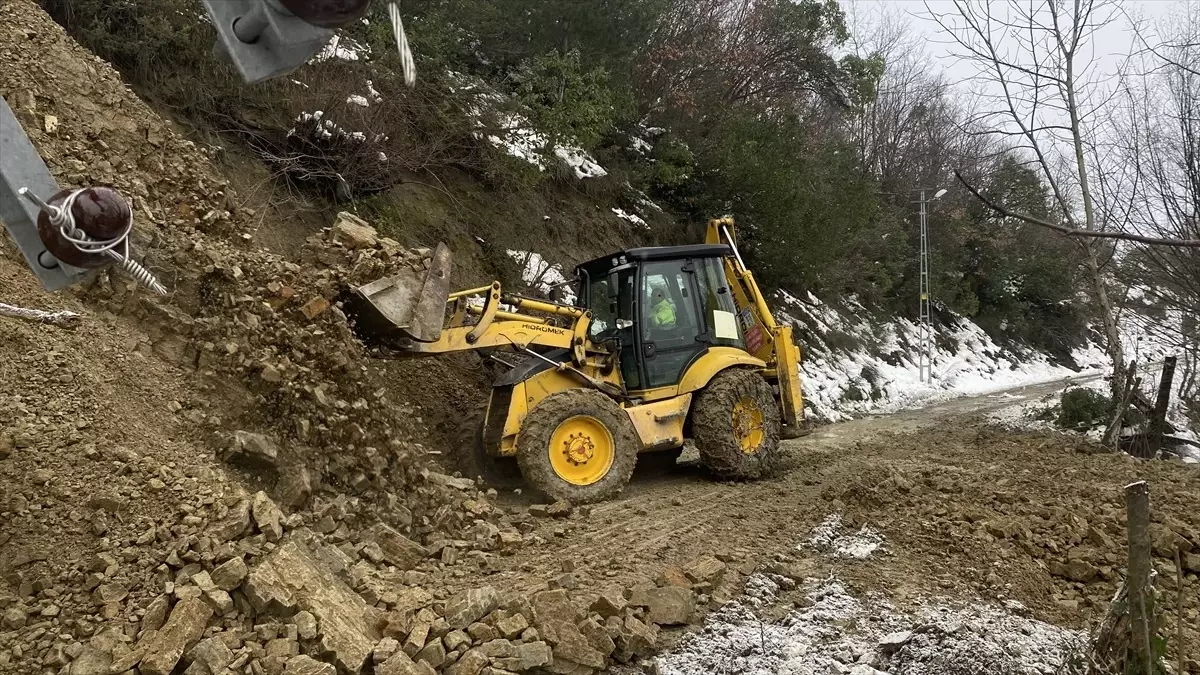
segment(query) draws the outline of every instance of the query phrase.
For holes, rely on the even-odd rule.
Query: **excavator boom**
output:
[[[745,341],[747,351],[766,362],[778,381],[782,416],[785,425],[797,430],[803,418],[803,403],[799,375],[800,351],[793,341],[791,326],[780,326],[775,320],[752,273],[745,265],[734,240],[735,228],[733,218],[726,217],[709,221],[706,232],[706,244],[728,244],[734,254],[724,260],[726,275],[730,283]]]

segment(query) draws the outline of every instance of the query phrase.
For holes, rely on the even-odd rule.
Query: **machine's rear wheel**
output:
[[[610,498],[619,492],[629,480],[635,466],[639,441],[636,431],[624,410],[615,402],[600,392],[586,389],[573,389],[552,394],[541,401],[527,415],[516,443],[518,465],[527,482],[547,497],[566,500],[577,504],[594,502]]]
[[[480,408],[468,416],[459,427],[455,445],[449,454],[452,464],[449,468],[460,472],[470,479],[482,478],[486,484],[499,489],[514,489],[523,486],[521,471],[512,457],[498,457],[488,454],[483,440],[485,409]]]
[[[703,465],[719,476],[737,478],[758,478],[770,474],[778,463],[781,416],[770,385],[757,373],[747,370],[734,369],[719,373],[698,395],[691,413],[693,434]]]

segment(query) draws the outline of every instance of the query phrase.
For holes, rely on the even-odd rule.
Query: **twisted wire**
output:
[[[18,192],[30,200],[48,215],[51,224],[57,228],[63,239],[82,252],[90,254],[103,254],[116,261],[123,270],[137,281],[159,295],[167,295],[166,289],[151,272],[130,257],[128,237],[132,230],[133,222],[132,208],[130,207],[127,222],[121,233],[109,239],[97,239],[87,234],[76,224],[73,212],[73,205],[85,189],[74,189],[64,200],[61,206],[50,205],[39,198],[26,188],[22,187]],[[122,253],[117,251],[117,247],[123,247]]]
[[[393,31],[401,59],[405,84],[409,87],[414,87],[416,79],[416,71],[414,58],[403,26],[398,2],[390,2],[388,9]]]

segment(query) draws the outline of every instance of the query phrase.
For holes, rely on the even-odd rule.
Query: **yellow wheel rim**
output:
[[[548,451],[551,464],[557,476],[574,485],[590,485],[600,480],[609,472],[615,457],[614,441],[610,432],[600,420],[587,415],[579,415],[566,419],[557,427],[552,435]]]
[[[732,425],[734,438],[744,454],[751,455],[756,454],[764,440],[764,421],[763,413],[756,401],[750,397],[743,397],[735,403],[732,413]]]

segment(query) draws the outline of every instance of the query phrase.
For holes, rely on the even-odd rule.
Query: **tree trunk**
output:
[[[1113,367],[1112,389],[1111,394],[1114,401],[1120,401],[1124,394],[1122,376],[1125,370],[1123,345],[1113,306],[1106,289],[1094,242],[1086,242],[1086,263],[1092,283],[1095,301],[1102,315],[1105,331],[1108,351]],[[1066,52],[1064,84],[1074,152],[1085,220],[1084,229],[1096,231],[1095,211],[1089,181],[1089,174],[1085,160],[1083,130],[1076,98],[1074,75],[1074,56],[1077,45],[1073,43]]]
[[[1087,243],[1086,263],[1093,290],[1093,297],[1100,312],[1104,327],[1106,342],[1106,349],[1113,364],[1113,374],[1110,393],[1113,401],[1120,401],[1124,396],[1124,374],[1126,369],[1123,343],[1112,302],[1109,296],[1093,243]]]

